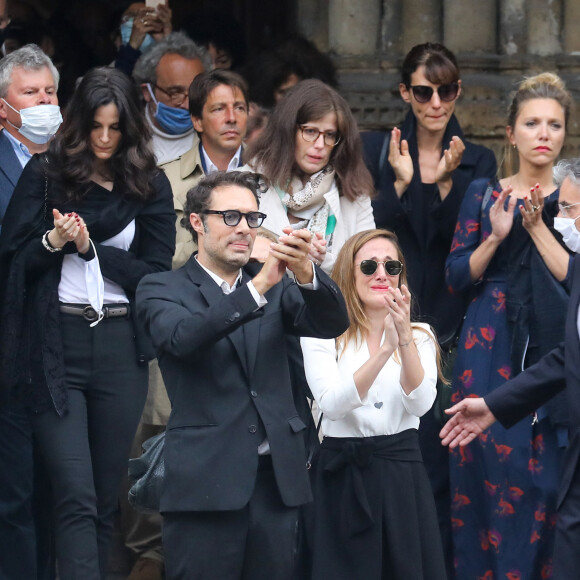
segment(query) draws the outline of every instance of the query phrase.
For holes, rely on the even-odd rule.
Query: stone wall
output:
[[[576,102],[580,97],[580,3],[573,0],[298,0],[298,22],[301,31],[316,42],[321,49],[330,51],[339,70],[342,91],[349,101],[362,129],[391,128],[402,120],[407,108],[398,94],[400,64],[405,54],[415,44],[430,41],[442,42],[456,54],[461,68],[464,92],[457,105],[456,112],[468,139],[492,147],[500,159],[505,131],[506,112],[511,93],[522,78],[546,70],[555,72],[563,77]],[[564,156],[580,156],[580,111],[575,110],[570,121]]]

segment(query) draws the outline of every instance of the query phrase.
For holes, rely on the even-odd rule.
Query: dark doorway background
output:
[[[169,0],[174,16],[174,24],[176,29],[189,18],[194,18],[195,12],[204,9],[219,10],[230,14],[238,20],[243,28],[250,58],[262,49],[269,46],[274,42],[296,31],[296,0],[214,0],[193,2],[189,0]]]

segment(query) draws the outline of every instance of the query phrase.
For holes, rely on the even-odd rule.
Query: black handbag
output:
[[[143,454],[138,458],[130,459],[128,469],[129,478],[133,483],[128,493],[128,500],[131,506],[138,511],[145,512],[159,512],[161,495],[165,473],[164,458],[165,431],[146,440],[143,444]]]

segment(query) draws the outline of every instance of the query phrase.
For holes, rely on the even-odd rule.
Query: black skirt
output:
[[[314,502],[307,512],[306,522],[312,561],[312,580],[446,580],[446,573],[434,500],[419,448],[417,430],[410,429],[394,435],[359,438],[325,438],[313,467]]]

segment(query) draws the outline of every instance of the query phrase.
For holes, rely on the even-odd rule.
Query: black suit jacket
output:
[[[525,371],[485,397],[485,401],[494,415],[504,427],[509,427],[528,415],[546,402],[559,392],[566,389],[569,417],[569,445],[566,452],[561,480],[558,504],[561,504],[570,486],[580,455],[580,341],[577,324],[577,319],[580,302],[580,256],[576,256],[571,262],[568,278],[571,287],[571,291],[566,322],[565,341]]]
[[[9,140],[5,135],[5,130],[0,131],[0,230],[8,204],[12,196],[14,189],[23,169],[21,164],[17,157]]]
[[[258,310],[247,284],[258,271],[252,266],[244,267],[242,287],[225,296],[212,278],[200,267],[194,255],[181,269],[145,277],[137,290],[138,309],[158,351],[159,364],[172,406],[166,437],[165,450],[166,479],[161,501],[161,511],[190,511],[237,510],[247,504],[252,494],[258,466],[258,447],[265,432],[270,445],[274,472],[283,502],[288,506],[296,506],[312,500],[305,462],[304,424],[294,405],[286,339],[287,334],[333,338],[346,330],[348,322],[344,300],[336,285],[318,267],[316,271],[320,286],[316,291],[299,289],[287,276],[266,294],[267,305]]]
[[[381,166],[381,152],[385,139],[385,132],[362,133],[365,161],[373,177],[378,194],[372,203],[376,226],[389,229],[397,234],[406,261],[409,286],[417,301],[420,318],[434,327],[441,342],[445,342],[455,335],[465,312],[467,296],[453,295],[448,291],[444,276],[445,261],[449,253],[460,207],[465,193],[472,180],[481,177],[495,178],[496,164],[493,152],[485,147],[465,141],[463,133],[454,115],[450,118],[443,139],[443,149],[448,148],[452,137],[457,136],[464,140],[465,150],[460,165],[453,173],[453,186],[444,201],[430,203],[425,197],[421,180],[415,116],[410,110],[401,126],[401,139],[407,140],[414,168],[413,177],[405,193],[399,198],[394,188],[395,174],[388,161],[388,138],[384,161]]]

